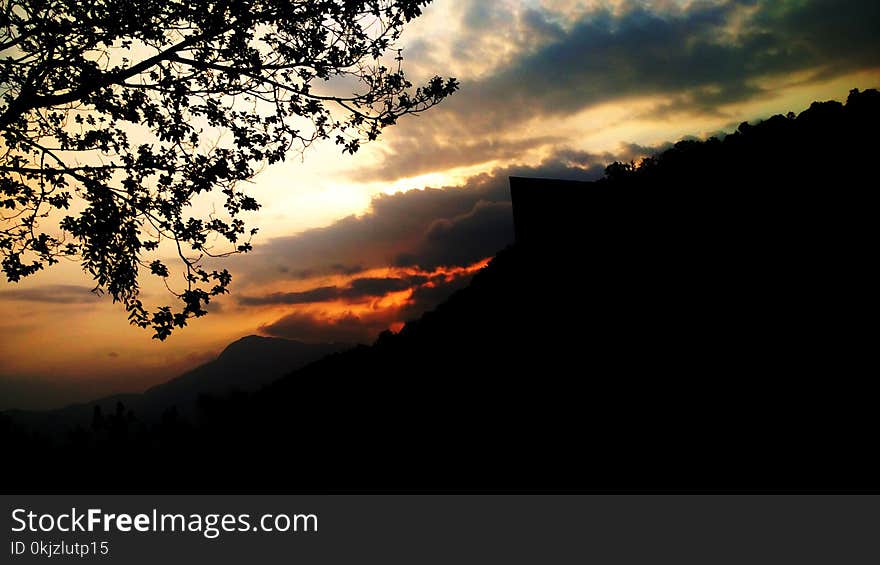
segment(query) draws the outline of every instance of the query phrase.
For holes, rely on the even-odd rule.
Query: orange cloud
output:
[[[290,293],[275,292],[261,297],[245,297],[241,303],[270,308],[279,316],[274,322],[261,326],[260,331],[266,334],[308,341],[370,342],[383,330],[400,331],[405,322],[432,308],[457,289],[465,285],[472,275],[487,265],[491,258],[486,258],[469,265],[460,267],[441,267],[431,270],[409,267],[394,267],[363,272],[355,276],[337,277],[338,286],[322,286]],[[325,284],[325,278],[314,284]],[[387,286],[387,291],[381,292],[383,285]]]

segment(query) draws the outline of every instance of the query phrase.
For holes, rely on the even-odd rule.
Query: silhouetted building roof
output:
[[[585,222],[593,219],[597,206],[601,206],[602,190],[596,183],[538,178],[510,177],[510,183],[516,243],[523,245],[542,242],[546,243],[575,235],[578,226],[583,227]]]

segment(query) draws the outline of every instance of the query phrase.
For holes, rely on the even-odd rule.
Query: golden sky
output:
[[[581,0],[436,0],[406,31],[401,42],[407,71],[416,83],[435,74],[458,77],[462,89],[451,98],[422,116],[405,118],[354,156],[343,156],[331,142],[261,171],[248,191],[264,206],[247,219],[261,229],[253,253],[226,261],[234,277],[230,295],[218,301],[210,314],[163,342],[150,339],[150,333],[128,326],[123,309],[87,292],[93,285],[75,263],[63,263],[18,284],[0,283],[0,387],[1,407],[55,405],[116,392],[142,390],[215,356],[228,342],[253,333],[316,341],[368,342],[382,329],[395,328],[457,287],[512,237],[506,179],[509,174],[595,179],[609,161],[635,159],[686,136],[704,137],[735,129],[739,123],[804,109],[814,100],[845,99],[850,89],[880,87],[880,40],[877,2],[816,0],[689,1]],[[162,300],[163,288],[146,287],[145,297]]]

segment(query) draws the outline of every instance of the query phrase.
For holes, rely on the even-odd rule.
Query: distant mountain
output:
[[[217,358],[165,383],[152,387],[143,393],[143,402],[160,409],[174,404],[181,406],[192,405],[200,394],[223,395],[236,390],[252,392],[286,374],[330,354],[351,347],[344,344],[311,344],[293,340],[250,335],[230,344]]]
[[[12,410],[5,412],[16,421],[52,434],[77,425],[88,426],[97,406],[105,413],[112,413],[120,402],[142,422],[157,421],[166,410],[174,408],[178,414],[191,419],[196,416],[197,402],[201,395],[224,396],[235,391],[254,392],[278,378],[332,353],[350,348],[345,344],[311,344],[293,340],[252,335],[241,338],[227,346],[215,360],[208,362],[164,383],[155,386],[140,394],[117,394],[90,402],[80,403],[50,411],[26,411]]]

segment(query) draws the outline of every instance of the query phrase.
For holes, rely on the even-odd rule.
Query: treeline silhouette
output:
[[[569,489],[880,488],[874,453],[876,421],[871,382],[872,324],[875,318],[875,159],[880,111],[880,92],[853,90],[846,103],[818,102],[799,115],[777,116],[718,139],[684,141],[640,163],[614,163],[596,184],[513,180],[517,244],[503,251],[461,291],[396,334],[384,332],[374,344],[327,356],[253,393],[201,398],[197,419],[184,419],[170,407],[159,423],[146,424],[120,406],[110,415],[96,412],[91,428],[74,428],[64,437],[39,437],[6,417],[1,420],[8,487],[156,490],[473,489]]]

